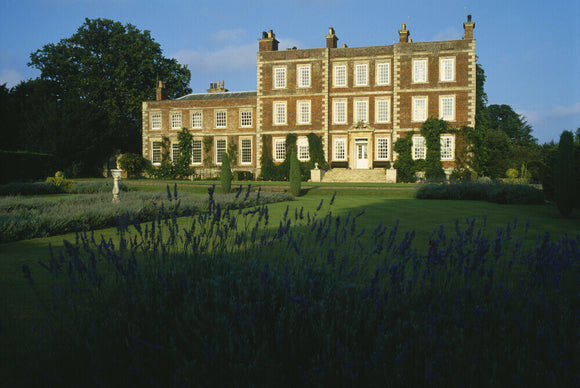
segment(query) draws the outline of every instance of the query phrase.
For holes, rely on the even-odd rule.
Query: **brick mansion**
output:
[[[415,159],[425,158],[426,143],[419,129],[428,117],[438,117],[447,121],[452,128],[475,125],[476,84],[476,61],[474,27],[470,14],[464,24],[463,39],[431,42],[413,42],[405,23],[398,32],[398,42],[391,45],[364,47],[338,46],[338,38],[333,28],[329,28],[324,48],[278,50],[278,42],[272,30],[262,33],[257,54],[257,91],[229,92],[223,82],[211,83],[207,93],[191,94],[172,100],[166,99],[161,81],[158,86],[156,100],[143,102],[142,155],[156,165],[161,163],[163,138],[169,139],[173,157],[179,156],[177,134],[186,127],[193,136],[192,167],[220,166],[222,154],[234,143],[237,147],[236,170],[250,171],[257,177],[260,173],[260,158],[263,150],[270,150],[275,163],[284,161],[286,135],[291,132],[297,136],[297,153],[300,161],[310,160],[307,134],[313,133],[321,137],[325,156],[331,168],[323,180],[353,180],[385,180],[385,167],[397,159],[392,146],[399,137],[412,136],[413,143],[412,154]],[[453,170],[457,156],[465,153],[464,140],[451,133],[441,135],[441,161],[447,174]]]

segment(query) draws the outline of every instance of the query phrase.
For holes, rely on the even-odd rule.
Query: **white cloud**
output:
[[[251,43],[240,45],[230,45],[219,48],[213,51],[207,50],[181,50],[171,55],[181,64],[187,65],[192,72],[200,71],[204,72],[223,71],[245,71],[255,69],[256,63],[256,56],[258,49],[258,41]],[[288,48],[299,47],[300,42],[290,39],[280,39],[279,50],[285,50]],[[220,37],[224,37],[228,34],[217,33]]]
[[[439,32],[434,36],[433,40],[435,41],[454,40],[461,39],[463,35],[463,32],[462,32],[457,29],[453,27],[449,27]]]
[[[557,106],[551,109],[549,113],[550,116],[559,117],[563,117],[580,115],[580,102],[579,102],[569,106]]]
[[[256,64],[256,54],[258,46],[257,43],[235,46],[228,46],[212,51],[181,50],[172,55],[179,63],[187,65],[191,71],[204,71],[227,70],[234,70],[243,71],[255,68]]]
[[[237,42],[244,40],[247,34],[245,30],[241,29],[232,29],[230,30],[220,30],[212,34],[209,38],[210,41],[217,42],[224,42],[228,43]]]
[[[14,70],[6,69],[1,69],[0,72],[0,85],[6,84],[7,87],[10,88],[15,86],[24,80],[24,76],[18,72]]]

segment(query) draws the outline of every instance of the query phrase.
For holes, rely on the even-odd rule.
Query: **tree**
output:
[[[222,191],[224,193],[229,193],[231,189],[232,176],[232,172],[230,166],[230,160],[228,155],[225,151],[222,155],[222,159],[220,179]]]
[[[290,181],[290,189],[292,194],[296,197],[300,196],[301,188],[301,178],[300,163],[297,157],[296,151],[293,151],[290,156],[290,175],[289,179]]]
[[[109,130],[115,134],[113,147],[125,151],[140,152],[140,135],[142,101],[154,99],[155,94],[154,86],[157,79],[164,80],[167,94],[170,98],[190,92],[189,83],[191,75],[187,67],[179,65],[175,59],[168,59],[163,56],[160,45],[153,40],[149,31],[141,31],[131,24],[123,25],[108,19],[86,19],[84,24],[69,38],[63,39],[56,44],[49,44],[31,54],[29,65],[41,71],[40,80],[51,81],[57,86],[60,97],[84,102],[88,105],[107,113]]]
[[[558,155],[556,161],[556,184],[555,188],[556,202],[559,211],[565,218],[571,213],[574,207],[575,197],[575,188],[576,184],[575,179],[574,144],[573,135],[571,131],[564,131],[561,135],[558,150]]]
[[[528,124],[523,116],[518,114],[508,105],[503,104],[501,105],[489,105],[486,109],[486,114],[487,124],[490,129],[500,130],[506,133],[513,143],[515,145],[529,147],[537,144],[537,140],[531,135],[532,127]]]

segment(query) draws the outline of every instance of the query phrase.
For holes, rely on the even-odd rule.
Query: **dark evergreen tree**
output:
[[[301,188],[301,176],[300,163],[297,157],[297,153],[295,151],[290,154],[290,190],[292,194],[296,197],[300,196]]]
[[[566,218],[572,212],[575,202],[575,191],[576,185],[575,178],[574,147],[573,134],[569,131],[564,131],[561,135],[558,150],[558,154],[556,162],[556,172],[555,176],[556,180],[555,191],[556,201],[559,212]]]
[[[229,193],[231,189],[232,177],[232,173],[230,165],[229,155],[225,152],[222,155],[222,159],[220,179],[221,187],[223,193]]]

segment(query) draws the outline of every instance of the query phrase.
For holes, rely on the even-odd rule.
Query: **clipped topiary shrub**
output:
[[[228,154],[224,152],[222,155],[222,161],[220,179],[222,191],[224,193],[229,193],[231,189],[232,176],[232,172],[230,166],[230,162]]]
[[[556,203],[559,211],[562,216],[567,217],[572,211],[574,207],[575,197],[575,188],[576,184],[575,180],[574,161],[574,153],[573,134],[569,131],[564,131],[561,135],[558,150],[558,155],[556,161],[555,177],[556,179],[555,191]]]
[[[47,183],[51,183],[52,184],[56,187],[63,192],[67,192],[71,187],[73,185],[74,181],[66,179],[64,175],[61,171],[57,171],[59,172],[56,172],[54,177],[48,177],[46,180]]]
[[[300,163],[298,160],[296,152],[292,152],[290,158],[290,188],[291,194],[297,197],[300,195],[301,187],[301,176]]]
[[[133,153],[127,153],[120,156],[117,161],[119,167],[127,173],[127,177],[141,177],[145,171],[147,171],[151,166],[150,161],[142,157],[141,155]]]

